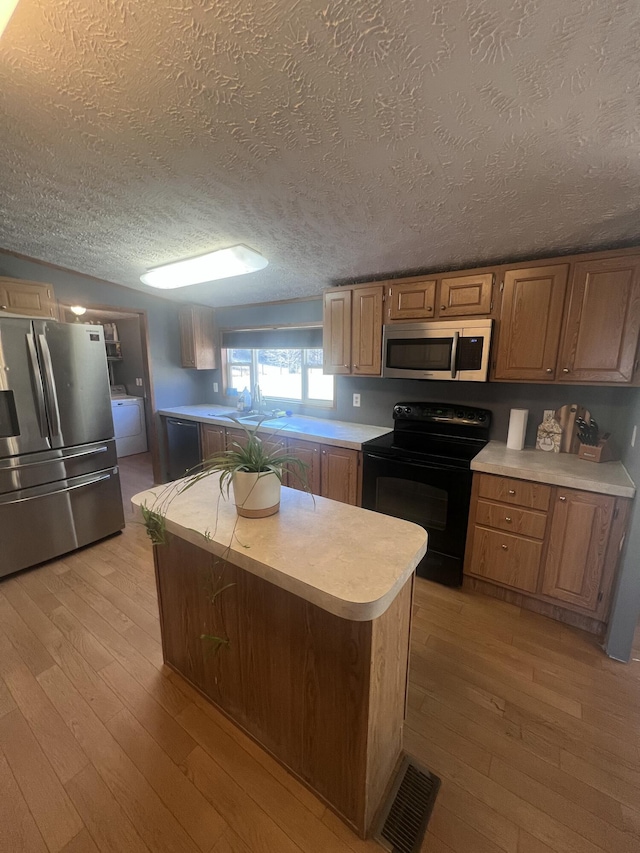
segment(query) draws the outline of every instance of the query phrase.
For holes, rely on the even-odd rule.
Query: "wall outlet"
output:
[[[141,378],[136,378],[135,383],[136,381],[136,386],[141,387],[143,384],[143,379]]]
[[[637,433],[637,425],[634,425],[631,438],[631,447],[634,448],[635,446],[636,439]]]
[[[360,407],[361,403],[361,395],[358,393],[354,393],[353,396],[353,406],[356,407]]]
[[[213,385],[213,389],[214,393],[218,393],[219,387],[218,383],[214,381]]]

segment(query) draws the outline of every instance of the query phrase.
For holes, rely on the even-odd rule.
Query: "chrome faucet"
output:
[[[257,383],[254,388],[253,405],[253,409],[260,413],[262,412],[262,395],[260,387]]]

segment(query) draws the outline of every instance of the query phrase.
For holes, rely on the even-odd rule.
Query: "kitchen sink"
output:
[[[257,423],[262,420],[269,421],[278,420],[282,420],[286,416],[274,416],[269,413],[252,413],[254,414],[243,415],[239,415],[237,419],[240,421],[250,423]]]

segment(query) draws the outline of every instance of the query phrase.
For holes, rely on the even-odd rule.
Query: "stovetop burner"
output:
[[[394,431],[364,443],[362,448],[369,452],[376,452],[388,457],[413,459],[438,464],[445,464],[469,469],[471,461],[488,442],[491,422],[491,412],[483,409],[427,402],[403,402],[395,405],[393,411]]]

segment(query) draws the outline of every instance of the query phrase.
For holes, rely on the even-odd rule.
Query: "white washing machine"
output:
[[[111,402],[116,444],[117,457],[121,457],[146,452],[148,448],[145,421],[144,399],[140,397],[129,396],[125,394],[113,394]]]

